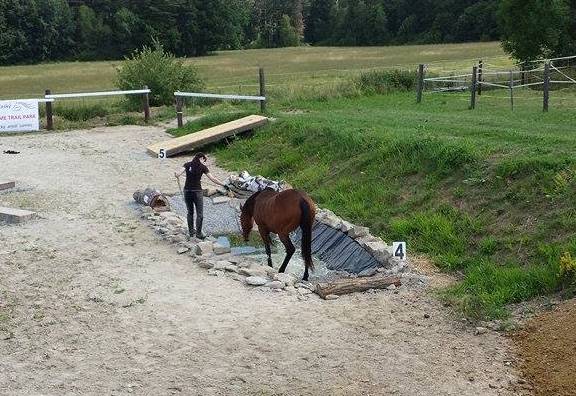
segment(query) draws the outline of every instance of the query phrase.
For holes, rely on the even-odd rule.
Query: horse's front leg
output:
[[[295,248],[288,235],[286,234],[279,234],[279,237],[281,241],[284,245],[286,250],[286,255],[284,260],[280,268],[279,267],[279,271],[280,273],[284,273],[288,263],[293,255],[295,251]]]
[[[270,234],[268,230],[264,227],[259,227],[259,232],[263,241],[265,245],[265,248],[268,259],[268,266],[273,267],[272,263],[271,254],[271,243]]]

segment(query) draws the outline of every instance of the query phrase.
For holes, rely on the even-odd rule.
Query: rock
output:
[[[208,270],[208,275],[213,276],[219,276],[224,274],[224,272],[219,270],[211,269]]]
[[[340,230],[345,233],[347,233],[352,229],[354,225],[351,223],[344,220],[343,220],[340,226]]]
[[[325,300],[335,300],[339,298],[339,295],[331,294],[330,294],[325,297]]]
[[[219,236],[215,242],[224,247],[228,247],[229,248],[231,246],[229,238],[228,238],[224,236]]]
[[[378,272],[377,268],[368,268],[358,273],[358,277],[369,277],[374,275]]]
[[[230,201],[230,198],[226,196],[217,196],[212,199],[213,204],[219,204],[226,203]]]
[[[204,196],[208,197],[212,197],[214,195],[218,192],[216,188],[210,187],[206,189],[204,189]]]
[[[424,313],[424,318],[429,319],[430,317],[430,316],[427,312],[425,315]]]
[[[321,222],[326,225],[338,230],[341,228],[342,224],[342,220],[338,217],[332,212],[331,211],[327,211],[324,216],[321,217],[320,222]]]
[[[245,276],[259,276],[266,277],[268,274],[264,267],[262,266],[251,266],[247,268],[239,268],[239,269],[238,273]]]
[[[239,269],[236,265],[230,263],[223,269],[228,272],[238,273]]]
[[[293,286],[286,286],[284,290],[290,295],[295,295],[297,293],[297,289]]]
[[[183,254],[189,251],[191,249],[187,247],[180,247],[177,251],[178,254]]]
[[[297,288],[305,288],[310,290],[314,290],[314,286],[309,282],[301,281],[303,282],[299,282],[294,285]]]
[[[277,273],[273,275],[274,280],[282,282],[287,286],[294,286],[297,280],[296,276],[292,274],[288,273]]]
[[[230,263],[226,261],[216,261],[214,264],[213,268],[216,270],[219,270],[224,271],[229,264],[230,266]]]
[[[164,227],[156,227],[155,230],[158,234],[163,235],[167,233],[168,231],[168,229]]]
[[[237,281],[244,281],[245,277],[239,274],[233,274],[232,276],[232,280],[233,279]]]
[[[488,329],[484,327],[476,327],[475,330],[475,335],[479,335],[486,334],[488,331]]]
[[[213,244],[213,251],[216,255],[220,255],[229,253],[231,252],[231,248],[229,247],[223,246],[217,242]]]
[[[249,285],[254,286],[262,286],[268,283],[268,279],[263,277],[257,276],[247,276],[249,277],[245,278],[245,282]]]
[[[208,269],[212,269],[214,265],[215,264],[209,261],[207,261],[203,260],[198,262],[198,266],[201,268]]]
[[[196,255],[203,255],[213,253],[213,243],[208,241],[204,242],[199,242],[196,246],[195,251]]]
[[[281,289],[285,288],[285,283],[281,281],[275,280],[270,282],[269,282],[264,285],[265,287],[269,287],[271,289]]]
[[[392,284],[390,285],[385,289],[390,290],[395,290],[397,288],[396,285]]]
[[[353,226],[348,232],[348,234],[351,238],[355,239],[366,236],[369,234],[369,229],[366,227],[354,225]]]
[[[313,293],[312,290],[304,288],[301,288],[297,289],[297,290],[300,295],[307,295]]]

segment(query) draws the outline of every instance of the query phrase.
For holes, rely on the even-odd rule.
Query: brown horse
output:
[[[311,253],[312,227],[315,216],[315,205],[308,195],[303,192],[293,189],[277,192],[271,189],[266,189],[252,195],[241,208],[241,223],[244,238],[247,242],[255,221],[258,226],[259,232],[265,245],[268,261],[268,265],[272,267],[271,252],[270,243],[271,245],[270,233],[276,233],[286,248],[286,256],[278,272],[284,272],[288,263],[296,250],[289,237],[289,233],[293,231],[300,225],[302,233],[301,245],[303,258],[305,263],[305,269],[303,280],[308,281],[309,269],[313,270],[313,265]]]

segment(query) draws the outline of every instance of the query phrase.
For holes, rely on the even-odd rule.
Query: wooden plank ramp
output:
[[[179,153],[192,150],[208,144],[216,142],[233,135],[247,131],[265,125],[268,121],[267,117],[256,115],[251,115],[246,117],[213,127],[197,132],[177,138],[170,139],[165,141],[153,144],[146,148],[151,155],[158,156],[161,149],[164,149],[166,156],[172,156]]]

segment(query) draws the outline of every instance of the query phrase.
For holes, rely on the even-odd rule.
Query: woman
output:
[[[223,187],[226,185],[210,174],[208,169],[205,164],[208,158],[202,153],[197,153],[190,162],[183,164],[184,170],[180,172],[175,172],[175,176],[179,179],[186,172],[186,180],[184,188],[184,199],[188,210],[187,219],[190,237],[196,237],[203,240],[206,236],[202,233],[203,213],[203,190],[201,184],[201,179],[204,174],[214,183]],[[196,228],[194,228],[194,207],[196,211]]]

